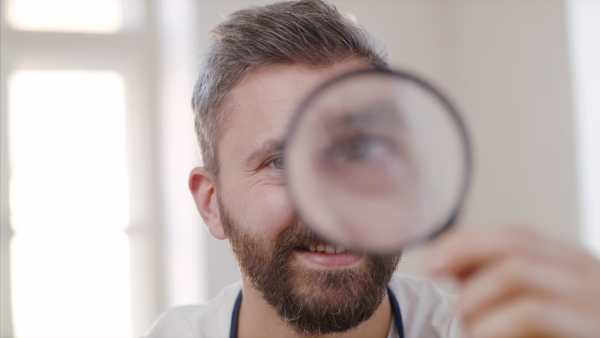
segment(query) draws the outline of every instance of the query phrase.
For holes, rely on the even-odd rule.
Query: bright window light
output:
[[[122,24],[122,0],[6,0],[3,9],[8,26],[16,30],[31,31],[60,32],[99,33],[109,34],[114,33],[120,29]]]
[[[131,311],[129,283],[129,242],[125,234],[121,233],[84,234],[80,233],[45,235],[28,233],[14,235],[10,245],[11,264],[11,280],[14,328],[15,337],[57,338],[82,337],[131,337]],[[47,222],[45,226],[52,226],[51,222]]]
[[[124,81],[118,73],[105,71],[65,71],[24,70],[13,73],[8,82],[8,128],[11,174],[9,190],[12,228],[15,234],[10,246],[13,315],[16,337],[126,337],[131,335],[129,249],[128,239],[123,230],[127,227],[129,216],[129,196],[126,158]]]
[[[573,77],[573,96],[575,108],[576,143],[577,147],[579,188],[580,212],[582,227],[582,240],[586,247],[600,258],[600,94],[600,1],[567,1],[567,6],[570,35],[571,66]]]
[[[128,224],[128,183],[125,148],[124,83],[120,75],[110,72],[66,71],[18,71],[9,80],[9,151],[12,170],[10,193],[12,226],[15,232],[34,231],[34,232],[84,230],[123,230]],[[48,227],[48,220],[53,220],[54,224]]]

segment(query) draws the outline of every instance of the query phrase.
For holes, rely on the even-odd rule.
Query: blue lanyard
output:
[[[392,311],[394,316],[394,320],[399,334],[399,338],[404,338],[404,332],[402,318],[399,305],[395,296],[393,292],[389,286],[388,286],[387,290],[392,307]],[[241,305],[242,297],[242,291],[240,291],[237,297],[232,314],[230,334],[230,338],[237,338],[238,324],[239,314]]]

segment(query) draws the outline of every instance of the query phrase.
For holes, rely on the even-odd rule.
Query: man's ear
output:
[[[206,169],[202,167],[196,167],[191,172],[189,180],[189,187],[195,201],[195,204],[208,229],[212,236],[219,240],[223,240],[227,238],[221,221],[215,186],[214,176]]]

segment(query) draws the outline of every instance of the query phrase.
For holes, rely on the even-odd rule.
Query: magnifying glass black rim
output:
[[[384,75],[398,78],[409,81],[415,84],[428,92],[436,98],[444,107],[450,115],[454,124],[457,129],[464,152],[463,164],[465,169],[463,175],[458,197],[445,222],[432,233],[405,245],[401,249],[428,241],[438,236],[452,226],[458,218],[463,208],[471,183],[473,168],[473,155],[471,143],[465,122],[455,107],[445,95],[436,87],[417,76],[407,72],[403,71],[380,68],[368,68],[349,72],[336,77],[324,83],[311,92],[301,103],[292,117],[288,130],[283,155],[285,160],[287,150],[289,145],[288,141],[292,139],[297,129],[296,126],[300,123],[306,109],[311,102],[325,90],[341,82],[352,78],[370,74]],[[290,183],[289,170],[284,170],[284,178],[291,192],[290,196],[293,206],[299,206]]]

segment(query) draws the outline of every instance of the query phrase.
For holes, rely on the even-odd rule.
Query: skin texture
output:
[[[287,195],[282,173],[273,160],[282,153],[274,147],[263,147],[269,143],[276,144],[283,139],[294,109],[309,92],[320,84],[339,74],[366,67],[362,61],[345,61],[326,68],[317,68],[300,65],[285,65],[264,67],[253,70],[232,91],[230,99],[233,106],[231,120],[218,146],[221,172],[218,183],[205,168],[195,168],[190,175],[190,188],[199,211],[212,235],[218,239],[227,239],[227,234],[219,206],[219,200],[233,219],[243,227],[243,232],[257,241],[273,246],[281,234],[299,222]],[[238,333],[239,337],[276,336],[294,337],[299,335],[279,317],[275,311],[254,288],[247,278],[242,278],[243,299],[241,308]],[[328,335],[328,337],[386,337],[392,318],[391,305],[386,294],[372,316],[353,330],[341,333]],[[312,265],[297,256],[294,263],[299,269],[330,269]],[[364,257],[351,267],[364,268],[366,262]],[[256,155],[255,150],[269,149]]]
[[[600,262],[582,250],[528,229],[523,226],[510,225],[495,228],[455,230],[441,236],[432,246],[426,261],[432,276],[453,276],[460,282],[462,288],[459,306],[469,336],[491,338],[500,337],[597,337],[600,333]]]

